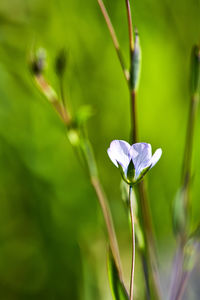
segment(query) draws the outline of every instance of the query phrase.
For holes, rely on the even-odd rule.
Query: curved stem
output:
[[[183,187],[185,195],[184,199],[185,203],[183,203],[185,210],[185,214],[188,214],[189,202],[189,188],[191,173],[191,163],[192,157],[193,143],[194,129],[199,99],[198,95],[193,95],[191,98],[189,112],[188,120],[186,137],[185,144],[185,148],[183,166],[182,173],[181,186]]]
[[[91,178],[91,182],[94,189],[96,193],[101,207],[105,222],[108,234],[108,236],[112,253],[116,263],[119,274],[120,279],[123,283],[122,273],[122,269],[119,251],[118,244],[114,227],[110,210],[108,204],[107,199],[102,188],[98,178],[93,176]]]
[[[118,244],[113,222],[112,217],[107,199],[100,182],[98,175],[96,163],[91,145],[90,145],[89,141],[81,131],[81,144],[80,148],[85,160],[88,170],[91,183],[94,189],[100,204],[105,222],[109,241],[113,256],[115,260],[116,266],[117,266],[120,279],[123,283],[122,272],[122,267],[120,257]],[[68,111],[62,102],[61,102],[53,88],[51,87],[43,76],[44,75],[38,75],[34,77],[38,88],[52,105],[55,109],[63,122],[66,126],[66,129],[69,130],[69,127],[72,121],[71,117]]]
[[[188,120],[184,155],[182,172],[181,185],[184,195],[182,204],[184,209],[185,218],[185,222],[183,230],[180,234],[178,242],[179,246],[176,252],[176,256],[174,256],[179,258],[177,262],[172,271],[172,276],[175,277],[174,284],[171,285],[170,298],[172,300],[177,299],[181,299],[185,289],[187,281],[187,277],[181,281],[181,278],[184,277],[183,265],[184,261],[184,246],[186,242],[187,234],[187,229],[189,217],[189,194],[190,190],[191,170],[191,163],[193,147],[193,142],[195,122],[196,118],[199,100],[199,94],[195,94],[191,96],[190,106]]]
[[[127,17],[128,21],[129,37],[130,49],[130,53],[131,55],[134,50],[134,44],[133,29],[132,18],[131,13],[131,9],[129,0],[126,0],[126,1]]]
[[[145,179],[138,184],[139,200],[140,205],[141,209],[142,224],[145,237],[147,252],[147,258],[149,262],[152,275],[152,283],[154,288],[154,292],[156,296],[156,299],[162,299],[162,292],[161,288],[160,277],[156,255],[156,247],[155,243],[153,227],[150,208],[147,193],[145,182]]]
[[[133,200],[131,196],[132,194],[132,186],[130,186],[129,191],[129,199],[130,211],[131,221],[132,239],[132,258],[131,271],[130,288],[130,300],[133,300],[134,281],[134,277],[135,259],[135,237],[134,220],[133,204]]]
[[[68,110],[66,108],[63,104],[64,103],[60,102],[58,97],[54,89],[51,87],[43,76],[44,75],[39,74],[37,76],[36,74],[34,78],[38,88],[47,99],[52,105],[55,109],[65,125],[67,126],[70,125],[71,121],[71,117]]]
[[[122,53],[120,47],[117,37],[116,33],[113,26],[107,11],[102,0],[98,0],[98,3],[100,7],[102,13],[107,25],[109,31],[115,48],[119,61],[127,83],[129,82],[129,73],[126,67]]]

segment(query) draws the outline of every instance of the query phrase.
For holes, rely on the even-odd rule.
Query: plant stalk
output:
[[[186,135],[185,143],[185,147],[183,159],[183,163],[181,181],[181,187],[183,196],[180,200],[183,208],[184,218],[184,222],[182,227],[178,235],[178,242],[179,246],[175,257],[181,257],[178,259],[177,266],[175,265],[172,272],[173,276],[176,279],[174,285],[172,285],[171,294],[171,300],[177,299],[181,299],[184,293],[187,280],[191,272],[186,272],[184,269],[184,248],[188,238],[189,211],[190,203],[190,195],[191,173],[192,156],[193,148],[193,144],[195,124],[197,114],[199,99],[200,77],[200,50],[199,46],[194,46],[191,57],[191,71],[190,76],[191,82],[191,98],[188,119]]]
[[[102,13],[106,23],[109,31],[118,57],[122,70],[123,71],[126,82],[128,83],[129,79],[130,76],[125,64],[124,60],[120,47],[117,36],[116,34],[110,18],[102,0],[98,0],[98,3],[100,7]]]
[[[117,266],[120,279],[123,283],[122,267],[120,257],[118,244],[116,235],[110,210],[107,199],[102,187],[97,173],[97,169],[96,162],[94,157],[92,148],[87,138],[81,130],[76,134],[81,136],[81,141],[80,150],[84,157],[87,165],[90,179],[92,185],[96,194],[101,207],[106,226],[110,245],[113,256],[115,260],[116,266]],[[66,108],[63,104],[59,99],[56,93],[53,89],[47,82],[43,76],[44,75],[38,74],[40,75],[35,75],[35,81],[38,88],[47,99],[52,105],[55,109],[63,122],[66,125],[67,131],[70,130],[70,125],[73,123],[70,115]]]
[[[102,211],[106,225],[107,230],[111,249],[118,271],[120,279],[123,282],[122,268],[121,263],[119,251],[118,244],[114,227],[107,199],[100,183],[99,179],[94,177],[91,177],[91,182],[94,189],[98,198]]]
[[[134,288],[134,278],[135,260],[135,237],[134,220],[134,212],[132,194],[132,186],[130,186],[129,189],[129,200],[130,210],[131,222],[132,240],[132,256],[131,271],[130,288],[130,300],[133,300]]]
[[[186,222],[182,232],[180,234],[178,242],[179,244],[178,249],[176,255],[179,259],[175,264],[172,274],[173,272],[175,278],[174,283],[172,286],[170,299],[172,300],[177,299],[181,299],[185,289],[187,280],[182,280],[184,269],[183,271],[184,251],[184,246],[187,240],[187,227],[189,216],[189,203],[190,205],[189,196],[191,176],[191,169],[192,153],[193,145],[194,129],[198,106],[199,98],[198,94],[196,94],[191,97],[187,129],[184,155],[182,172],[181,185],[183,190],[183,194],[184,204],[183,202],[185,218]]]
[[[157,299],[161,299],[161,291],[160,278],[158,270],[156,257],[155,254],[156,253],[155,248],[155,244],[152,225],[150,210],[148,203],[147,193],[144,181],[139,183],[138,193],[139,191],[139,200],[141,204],[141,210],[143,226],[143,230],[145,237],[146,244],[147,250],[147,254],[149,258],[152,274],[154,288],[156,295]],[[136,91],[130,82],[129,86],[131,109],[131,139],[132,143],[137,143],[139,140],[138,134],[137,115]],[[129,0],[126,0],[127,15],[128,21],[129,34],[130,56],[130,73],[133,76],[135,70],[133,70],[134,64],[133,60],[134,58],[134,43],[133,28],[131,12],[130,4]],[[146,279],[148,273],[143,267],[143,271]],[[149,285],[149,281],[146,285],[148,287]],[[146,263],[146,267],[149,265]],[[147,292],[147,298],[148,296],[148,290]],[[147,261],[149,259],[146,257]]]

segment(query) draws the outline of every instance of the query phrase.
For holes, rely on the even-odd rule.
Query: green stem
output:
[[[94,189],[100,204],[105,222],[108,234],[109,241],[113,256],[115,260],[115,263],[118,269],[119,277],[123,283],[122,274],[122,269],[120,257],[118,244],[113,222],[112,217],[106,196],[101,185],[98,175],[96,163],[92,148],[90,143],[88,139],[83,130],[75,128],[74,127],[73,131],[80,143],[80,152],[82,153],[86,163],[91,183]],[[73,121],[67,109],[59,99],[56,93],[53,88],[49,85],[43,75],[40,74],[35,76],[35,80],[38,88],[52,105],[55,109],[66,127],[69,134],[72,125],[73,128]],[[70,141],[73,147],[78,147],[77,144],[73,145],[72,141]]]
[[[107,229],[111,250],[117,267],[120,280],[123,282],[123,278],[121,262],[120,257],[118,244],[116,235],[113,223],[112,218],[107,199],[100,183],[99,179],[94,177],[91,177],[91,182],[98,198],[102,211]]]
[[[189,113],[187,130],[185,146],[185,150],[183,164],[183,170],[182,175],[181,186],[183,187],[185,195],[184,199],[184,203],[185,213],[186,215],[188,213],[189,201],[189,188],[191,173],[191,166],[192,152],[193,146],[194,128],[196,117],[198,105],[199,98],[197,94],[196,94],[192,96],[190,104],[190,108]]]
[[[196,118],[199,99],[198,94],[194,94],[191,98],[189,113],[188,120],[187,130],[185,144],[185,149],[183,163],[182,175],[181,182],[181,186],[183,190],[183,203],[185,218],[185,222],[184,227],[180,233],[178,244],[179,244],[176,256],[176,258],[178,254],[178,258],[177,267],[175,263],[172,273],[175,278],[174,283],[172,286],[170,299],[172,300],[176,299],[180,299],[184,292],[186,284],[185,283],[186,281],[181,280],[184,270],[183,271],[184,251],[184,246],[187,239],[187,227],[189,216],[189,193],[190,189],[191,169],[192,151],[193,147],[194,127]]]
[[[126,4],[127,16],[128,21],[129,37],[129,43],[130,53],[131,57],[134,50],[134,44],[133,29],[132,19],[131,10],[130,4],[129,0],[125,0]]]
[[[195,123],[197,112],[199,100],[199,90],[200,86],[199,82],[200,78],[200,49],[197,45],[193,49],[191,59],[191,84],[191,98],[189,112],[187,127],[186,137],[185,142],[185,147],[183,160],[183,164],[181,180],[181,186],[183,197],[180,199],[184,214],[184,222],[179,232],[178,239],[178,249],[176,252],[176,258],[179,257],[175,261],[176,263],[173,267],[172,276],[175,277],[174,283],[172,286],[170,297],[171,300],[177,299],[181,299],[183,294],[184,294],[186,283],[188,279],[190,272],[185,272],[184,267],[184,248],[188,238],[189,209],[190,201],[189,192],[190,194],[191,172],[192,154],[193,148],[193,144]]]
[[[63,76],[59,76],[59,80],[60,90],[60,94],[63,105],[66,107],[66,102],[64,90],[64,81]]]
[[[150,210],[148,203],[146,188],[143,180],[139,185],[139,200],[141,204],[141,212],[143,223],[143,232],[144,232],[147,249],[147,255],[149,258],[152,273],[153,277],[153,284],[157,299],[161,299],[161,291],[160,278],[157,265],[155,246]],[[129,86],[131,109],[131,137],[132,143],[136,143],[139,141],[138,134],[137,118],[136,97],[136,90],[132,87],[132,83],[130,82]],[[128,21],[129,34],[130,52],[130,74],[133,76],[135,70],[133,69],[135,65],[133,61],[134,57],[134,48],[133,27],[132,23],[131,10],[129,0],[126,0],[127,15]],[[143,267],[144,276],[147,280],[147,275],[149,272]],[[147,282],[146,286],[149,287],[149,282]],[[147,297],[149,296],[148,289],[147,291]],[[148,265],[146,262],[146,268]],[[146,257],[147,261],[149,259]]]
[[[157,263],[156,254],[155,256],[156,250],[153,229],[149,204],[147,194],[146,188],[144,180],[139,183],[138,193],[139,191],[139,200],[141,209],[141,213],[143,226],[143,232],[144,232],[147,249],[147,255],[149,258],[152,273],[153,281],[154,288],[157,299],[161,299],[162,298],[161,293],[161,289],[160,278]],[[131,89],[130,90],[131,113],[131,123],[132,127],[131,131],[132,143],[137,143],[139,139],[138,136],[137,115],[136,104],[136,91]],[[146,274],[150,274],[147,272],[143,269],[146,278]],[[147,286],[149,286],[149,283],[147,283]],[[146,266],[148,265],[146,262]],[[131,65],[133,65],[132,62]]]
[[[130,211],[131,221],[132,239],[132,256],[131,271],[130,288],[130,300],[133,300],[134,282],[134,278],[135,260],[135,236],[134,221],[134,217],[132,193],[132,186],[130,186],[129,189],[129,199]]]
[[[131,110],[131,127],[132,125],[131,133],[132,131],[131,138],[132,142],[134,143],[138,142],[138,138],[137,121],[136,104],[136,91],[134,90],[130,90],[130,94]]]
[[[139,199],[141,211],[142,221],[142,225],[147,249],[146,250],[147,261],[149,261],[150,266],[152,274],[152,281],[154,289],[154,292],[156,296],[156,299],[162,299],[161,286],[160,281],[160,277],[158,269],[157,261],[156,256],[156,250],[152,223],[150,209],[147,194],[145,183],[145,181],[144,180],[139,183],[138,193],[139,191]]]
[[[129,73],[126,67],[122,53],[120,47],[117,36],[116,34],[110,18],[102,0],[98,0],[98,3],[99,5],[104,18],[112,39],[116,52],[125,78],[127,83],[128,83],[129,79]]]

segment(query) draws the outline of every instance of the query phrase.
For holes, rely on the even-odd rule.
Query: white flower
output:
[[[123,178],[128,184],[132,185],[136,183],[143,178],[147,171],[153,167],[157,163],[160,158],[162,153],[162,149],[157,149],[152,157],[152,152],[151,145],[147,143],[136,143],[131,146],[130,144],[125,141],[121,140],[115,140],[111,142],[110,146],[107,151],[108,154],[111,160],[120,170]]]

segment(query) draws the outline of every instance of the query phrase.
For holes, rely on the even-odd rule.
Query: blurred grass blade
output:
[[[108,266],[108,274],[110,286],[112,293],[113,299],[116,300],[129,300],[129,298],[128,294],[124,285],[120,280],[118,270],[115,263],[111,250],[109,248],[108,256],[108,260],[107,264]]]
[[[200,49],[198,46],[194,46],[192,50],[191,59],[191,68],[190,83],[191,93],[192,95],[197,94],[200,88]]]
[[[182,234],[185,228],[186,221],[186,217],[184,207],[184,191],[181,187],[177,192],[174,200],[173,215],[173,227],[175,235]]]

